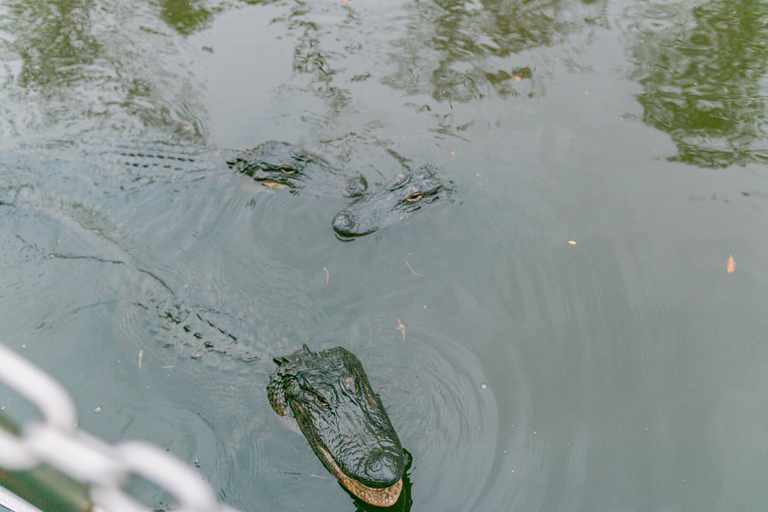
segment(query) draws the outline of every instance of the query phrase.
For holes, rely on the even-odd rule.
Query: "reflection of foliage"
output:
[[[79,0],[18,0],[5,3],[0,21],[0,62],[5,66],[0,71],[0,130],[21,134],[25,129],[34,134],[45,128],[63,129],[70,135],[107,128],[134,132],[154,128],[188,137],[203,135],[205,130],[201,107],[195,102],[194,78],[178,57],[183,47],[177,36],[167,30],[149,5],[142,2]]]
[[[768,124],[765,81],[768,68],[768,4],[763,0],[714,0],[690,9],[690,3],[648,5],[636,12],[637,24],[631,28],[635,42],[630,48],[636,68],[632,76],[645,87],[639,99],[644,108],[644,121],[655,128],[668,132],[677,146],[679,154],[671,159],[706,167],[720,167],[757,161],[768,162]]]
[[[327,23],[327,13],[315,3],[304,0],[294,0],[292,5],[287,6],[286,14],[272,21],[285,23],[289,34],[295,35],[297,39],[293,59],[293,71],[310,78],[310,82],[304,88],[293,83],[290,87],[298,87],[323,99],[336,114],[350,103],[350,91],[339,86],[337,76],[342,70],[335,66],[335,62],[344,58],[350,47],[334,48],[334,43],[338,42],[338,34],[356,21],[353,9],[347,5],[338,7],[346,13],[346,17],[334,18],[332,25]],[[187,35],[206,28],[216,15],[230,9],[245,5],[269,4],[277,0],[159,0],[162,18],[180,34]]]
[[[570,42],[563,44],[567,35],[589,26],[604,25],[605,1],[551,0],[487,0],[473,4],[458,0],[414,1],[405,5],[410,14],[406,17],[396,10],[382,20],[380,11],[356,10],[353,3],[338,6],[346,15],[340,18],[337,10],[330,25],[327,10],[305,0],[294,0],[288,15],[274,20],[287,23],[289,34],[296,35],[293,70],[310,79],[303,87],[294,82],[288,88],[298,87],[323,99],[329,107],[331,117],[337,116],[352,103],[353,83],[379,77],[386,85],[415,94],[428,94],[441,101],[469,101],[493,93],[501,97],[535,94],[542,87],[535,81],[551,66],[550,55],[517,55],[536,48],[557,46],[566,49],[562,60],[569,69],[580,68],[572,54],[578,53]],[[369,64],[353,71],[340,65],[347,57],[359,53],[370,54]],[[390,41],[392,33],[406,34]],[[383,56],[378,50],[388,48]]]
[[[463,0],[438,0],[434,2],[423,2],[416,0],[410,6],[412,14],[407,26],[408,36],[395,43],[396,51],[391,57],[399,69],[384,81],[389,85],[414,93],[429,93],[437,100],[466,101],[494,93],[501,97],[525,95],[534,95],[536,74],[533,69],[538,63],[545,67],[547,56],[537,62],[537,57],[528,58],[520,54],[536,48],[557,46],[562,44],[567,36],[588,25],[604,23],[604,2],[570,2],[564,0],[478,0],[474,3]]]
[[[89,12],[93,7],[92,1],[75,2],[70,0],[55,2],[42,1],[38,2],[14,3],[9,6],[9,17],[18,26],[24,26],[27,32],[26,37],[18,39],[13,49],[22,57],[23,65],[17,79],[21,87],[35,86],[56,88],[61,84],[70,82],[83,72],[84,68],[93,64],[100,50],[98,43],[91,35],[92,25]],[[8,23],[4,23],[3,29],[11,28]]]
[[[183,35],[188,35],[198,30],[205,28],[215,15],[215,12],[207,6],[205,0],[165,0],[161,2],[161,15],[164,20],[179,33]]]
[[[311,91],[326,102],[333,115],[337,115],[350,103],[350,90],[341,87],[333,79],[343,70],[333,67],[334,60],[344,59],[344,54],[351,48],[333,49],[333,43],[335,39],[332,33],[334,28],[343,30],[346,25],[355,19],[354,11],[346,6],[347,18],[339,20],[339,27],[327,27],[314,20],[313,4],[302,0],[295,0],[294,5],[285,19],[290,31],[298,32],[298,40],[294,50],[293,67],[294,71],[311,77],[311,81],[306,90]]]
[[[269,3],[276,0],[159,0],[157,3],[161,10],[161,16],[165,21],[169,25],[182,35],[189,35],[195,32],[206,29],[215,16],[223,12],[242,4],[248,4],[252,5]]]

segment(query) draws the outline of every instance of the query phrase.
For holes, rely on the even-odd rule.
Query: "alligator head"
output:
[[[441,180],[436,177],[432,166],[422,166],[415,170],[398,175],[395,179],[375,191],[363,195],[335,216],[332,222],[333,228],[340,238],[345,239],[366,235],[399,222],[425,206],[450,198],[453,187],[451,182]]]
[[[270,377],[267,390],[270,404],[281,417],[289,414],[289,409],[315,453],[327,469],[353,494],[369,504],[385,507],[393,505],[400,495],[406,458],[398,437],[378,396],[372,389],[362,365],[352,353],[340,347],[312,353],[305,344],[303,349],[284,357],[274,359],[279,368]]]
[[[296,191],[302,191],[321,196],[340,197],[357,197],[367,189],[367,182],[361,174],[349,172],[331,166],[326,160],[299,147],[285,142],[269,141],[247,151],[236,151],[226,163],[238,172],[251,176],[254,180],[273,187],[284,187]]]

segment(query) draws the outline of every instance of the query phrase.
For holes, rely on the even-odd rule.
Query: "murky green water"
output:
[[[342,345],[360,357],[412,459],[402,510],[445,511],[764,511],[768,506],[768,215],[768,6],[765,2],[417,1],[260,1],[3,1],[0,16],[0,339],[65,383],[80,409],[79,426],[108,440],[147,439],[199,468],[224,501],[243,510],[354,510],[360,508],[325,471],[303,438],[283,427],[266,401],[264,390],[272,359],[308,343],[313,350]],[[459,201],[348,244],[335,239],[329,221],[347,202],[268,190],[218,165],[216,148],[248,148],[270,139],[289,141],[366,175],[370,184],[383,183],[405,169],[431,161],[459,187]],[[253,363],[229,356],[191,359],[162,346],[177,335],[146,307],[179,303],[261,358]],[[171,167],[146,167],[144,154],[183,154]],[[2,392],[0,403],[11,414],[18,406]],[[148,495],[149,506],[163,508],[164,496]]]

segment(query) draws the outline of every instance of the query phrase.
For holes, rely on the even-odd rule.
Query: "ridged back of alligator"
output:
[[[84,240],[81,252],[63,256],[92,258],[111,264],[114,269],[110,285],[118,296],[112,321],[114,337],[126,358],[150,376],[166,376],[164,387],[169,392],[176,387],[181,395],[196,389],[223,410],[235,411],[252,406],[255,400],[262,400],[263,410],[269,411],[265,391],[268,373],[272,370],[271,356],[290,351],[308,340],[297,338],[295,329],[283,330],[279,315],[270,316],[268,311],[237,312],[240,302],[235,294],[228,305],[231,311],[219,311],[192,281],[187,289],[180,275],[197,272],[200,261],[187,261],[187,268],[177,268],[157,256],[152,238],[147,238],[135,219],[125,218],[125,210],[132,207],[131,198],[148,198],[157,203],[174,198],[174,191],[188,189],[190,196],[198,191],[194,186],[230,188],[243,180],[228,169],[218,152],[201,152],[184,156],[158,158],[159,151],[104,148],[88,148],[89,153],[67,151],[3,153],[0,162],[10,179],[0,187],[0,201],[7,205],[29,207],[56,218]],[[175,161],[174,168],[149,163]],[[133,166],[130,159],[151,162]],[[248,322],[241,322],[236,315],[247,316]],[[202,220],[208,212],[195,212]],[[181,163],[187,166],[181,171],[175,168]],[[260,293],[255,289],[236,293]]]
[[[146,372],[148,383],[163,383],[164,391],[172,395],[179,393],[190,393],[190,389],[194,389],[196,394],[202,393],[206,400],[216,404],[216,409],[231,412],[242,411],[248,409],[248,403],[263,398],[266,378],[259,362],[261,357],[252,350],[237,343],[232,337],[204,319],[192,308],[175,301],[150,283],[142,283],[141,290],[127,290],[116,306],[112,321],[114,337],[128,358]]]

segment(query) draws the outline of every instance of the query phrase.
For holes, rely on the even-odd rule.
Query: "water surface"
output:
[[[768,6],[765,2],[439,1],[156,1],[3,1],[0,25],[0,313],[2,340],[63,382],[80,410],[79,426],[112,442],[146,438],[200,469],[222,500],[243,510],[354,510],[362,508],[328,475],[303,438],[282,426],[263,393],[272,359],[308,344],[313,350],[343,345],[360,358],[412,460],[399,510],[759,511],[768,506],[768,346],[766,342],[768,98]],[[336,239],[329,222],[347,203],[258,186],[223,166],[220,148],[247,149],[269,139],[289,141],[364,174],[373,187],[428,161],[458,185],[457,201],[348,244]],[[197,357],[167,346],[184,336],[155,313],[176,308],[181,324],[195,315],[211,328],[202,333],[231,352]],[[180,156],[167,167],[150,165],[160,153]],[[163,509],[166,497],[147,491],[147,505]],[[16,402],[0,395],[0,404],[13,414]]]

